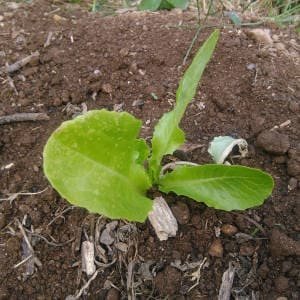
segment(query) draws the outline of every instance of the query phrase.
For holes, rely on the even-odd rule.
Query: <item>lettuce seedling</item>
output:
[[[51,135],[44,149],[44,171],[52,186],[66,199],[73,204],[87,208],[89,211],[99,213],[111,218],[124,219],[132,221],[144,221],[152,207],[152,200],[146,196],[146,191],[153,185],[157,185],[160,191],[167,193],[174,192],[179,195],[183,195],[212,207],[228,211],[233,210],[242,210],[262,204],[265,198],[271,194],[273,186],[273,181],[271,176],[259,170],[241,166],[230,166],[214,164],[197,166],[185,165],[177,165],[173,171],[164,174],[161,163],[164,156],[172,153],[184,143],[185,136],[179,125],[187,106],[194,97],[201,76],[212,55],[219,36],[219,31],[215,30],[201,47],[180,82],[176,95],[176,103],[173,109],[162,117],[156,126],[153,134],[151,152],[146,142],[138,137],[142,122],[126,112],[113,112],[105,110],[97,110],[91,111],[70,121],[65,122]]]

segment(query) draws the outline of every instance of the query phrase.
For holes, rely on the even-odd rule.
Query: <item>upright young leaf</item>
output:
[[[154,11],[158,10],[158,9],[160,5],[162,0],[142,0],[139,5],[138,8],[140,10],[149,10]]]
[[[207,206],[228,211],[233,210],[242,210],[262,204],[264,200],[271,194],[274,184],[271,176],[259,170],[242,166],[208,165],[190,167],[186,166],[177,168],[172,172],[167,174],[160,179],[159,186],[161,191],[166,192],[174,192],[179,195],[183,195],[200,202],[204,202]]]
[[[176,95],[176,103],[174,109],[170,112],[166,113],[159,121],[155,128],[152,140],[152,154],[149,162],[151,175],[154,182],[158,182],[158,177],[160,170],[160,166],[163,156],[174,152],[180,145],[184,143],[184,132],[179,128],[179,124],[183,116],[187,106],[191,101],[195,95],[198,84],[204,70],[212,55],[219,37],[219,30],[215,30],[205,42],[198,51],[192,62],[180,82]]]
[[[87,208],[89,211],[99,213],[111,218],[126,219],[132,221],[144,221],[152,206],[152,201],[143,195],[150,186],[150,180],[144,169],[143,164],[150,151],[144,141],[137,138],[142,123],[127,113],[119,113],[102,110],[99,111],[92,111],[71,121],[64,122],[50,137],[44,149],[44,171],[52,186],[66,199],[73,204]]]

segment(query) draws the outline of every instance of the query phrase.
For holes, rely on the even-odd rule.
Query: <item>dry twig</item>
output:
[[[23,67],[24,66],[31,62],[33,59],[38,58],[40,54],[39,51],[35,51],[35,52],[28,56],[18,61],[13,64],[5,66],[1,68],[0,69],[0,74],[7,73],[5,74],[9,74],[17,71]]]
[[[49,188],[47,187],[41,191],[33,193],[29,192],[25,192],[13,193],[7,195],[9,195],[8,198],[0,198],[0,202],[3,201],[10,201],[11,204],[18,196],[22,195],[23,196],[27,196],[40,194],[47,190]]]
[[[34,121],[50,120],[48,119],[50,119],[48,115],[44,113],[17,113],[12,115],[2,116],[0,118],[0,125],[2,125],[15,122]]]
[[[229,264],[229,268],[225,271],[222,277],[222,281],[219,292],[218,296],[218,300],[229,300],[231,295],[231,290],[234,278],[235,273],[235,269],[231,261]]]

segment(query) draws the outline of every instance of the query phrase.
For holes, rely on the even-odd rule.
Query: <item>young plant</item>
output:
[[[138,9],[141,10],[149,10],[154,11],[161,10],[165,9],[170,10],[174,8],[179,8],[183,10],[187,9],[189,2],[189,0],[142,0],[138,6]]]
[[[219,36],[219,31],[215,30],[198,51],[194,59],[181,80],[176,95],[176,103],[173,109],[161,118],[155,128],[152,140],[152,147],[151,152],[146,142],[138,137],[142,122],[126,112],[121,113],[104,110],[91,111],[70,121],[65,122],[51,135],[44,149],[44,171],[52,186],[66,199],[73,204],[87,208],[89,211],[99,213],[114,219],[126,219],[130,221],[144,221],[152,208],[153,201],[146,196],[146,191],[153,185],[157,185],[160,191],[167,193],[174,192],[179,195],[183,195],[212,207],[228,211],[233,210],[242,210],[262,204],[264,199],[272,193],[273,181],[271,176],[259,170],[241,166],[230,166],[214,164],[197,166],[185,165],[177,165],[173,171],[165,174],[162,170],[161,161],[165,155],[171,154],[185,142],[185,136],[179,125],[187,106],[194,97],[201,76],[212,55]]]

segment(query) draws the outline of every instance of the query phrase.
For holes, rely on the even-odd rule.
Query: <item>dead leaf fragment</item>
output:
[[[106,83],[102,85],[102,91],[108,94],[111,94],[113,90],[111,85],[108,83]]]
[[[268,29],[264,29],[258,28],[256,29],[255,29],[248,31],[248,35],[257,42],[266,45],[272,45],[273,43],[272,36],[271,38],[270,30]]]

